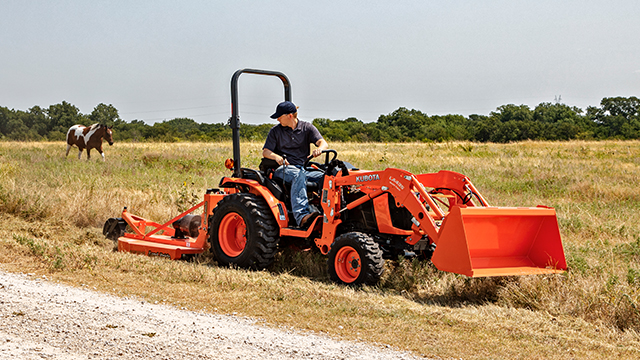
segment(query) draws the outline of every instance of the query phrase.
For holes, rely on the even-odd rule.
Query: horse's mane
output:
[[[99,127],[101,125],[97,123],[90,126],[90,131],[95,129]]]

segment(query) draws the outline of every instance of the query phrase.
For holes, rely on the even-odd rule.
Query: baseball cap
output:
[[[283,115],[288,114],[296,113],[297,112],[297,108],[292,102],[288,101],[284,101],[284,102],[279,103],[276,108],[276,112],[270,116],[272,119],[276,119]]]

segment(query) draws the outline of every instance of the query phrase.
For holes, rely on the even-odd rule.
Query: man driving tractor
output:
[[[420,259],[430,259],[437,269],[473,277],[549,274],[561,273],[567,269],[555,209],[544,206],[512,208],[491,206],[465,175],[444,169],[434,173],[414,174],[402,169],[361,170],[337,158],[337,151],[331,149],[314,126],[297,118],[297,108],[291,101],[290,80],[282,72],[254,69],[240,69],[233,74],[231,81],[231,119],[233,157],[224,163],[234,174],[221,177],[219,188],[207,190],[201,203],[161,225],[130,213],[124,207],[121,218],[109,218],[103,228],[103,234],[118,243],[118,250],[177,259],[189,258],[210,249],[218,265],[260,270],[270,267],[284,242],[303,248],[315,245],[322,254],[327,256],[327,273],[333,282],[351,285],[377,285],[384,269],[385,259],[396,259],[400,256],[416,256]],[[237,79],[244,73],[279,77],[283,84],[285,102],[279,103],[272,117],[280,122],[270,130],[263,148],[263,158],[258,171],[241,167]],[[188,214],[203,207],[200,225],[195,232],[181,223]],[[279,183],[270,178],[275,168],[275,178],[292,182],[290,199],[286,199]],[[322,184],[317,197],[307,198],[308,181]],[[324,165],[308,162],[323,153],[327,154]],[[322,221],[317,217],[316,206],[323,212]],[[310,144],[315,144],[317,148],[312,152]],[[290,226],[292,221],[301,227]]]
[[[319,183],[323,180],[323,173],[319,171],[308,171],[303,167],[307,159],[317,157],[329,148],[327,143],[313,124],[297,119],[297,108],[291,101],[285,101],[278,104],[275,113],[270,116],[280,122],[270,130],[263,148],[263,157],[276,161],[279,166],[275,171],[273,176],[284,181],[291,180],[291,201],[293,215],[299,227],[304,228],[320,214],[316,211],[312,212],[309,207],[306,186],[307,181]],[[317,148],[310,153],[310,144],[314,144]]]

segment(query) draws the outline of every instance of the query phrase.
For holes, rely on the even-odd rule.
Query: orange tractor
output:
[[[336,150],[325,150],[323,163],[308,162],[305,166],[325,173],[322,188],[310,184],[307,189],[311,206],[321,213],[307,228],[298,228],[290,211],[289,184],[272,179],[270,169],[264,168],[257,170],[241,167],[237,85],[239,76],[244,73],[275,76],[283,82],[285,100],[291,100],[289,80],[283,73],[263,70],[243,69],[234,73],[231,83],[232,113],[230,120],[233,137],[233,159],[225,162],[234,175],[222,178],[218,189],[208,189],[201,203],[161,225],[129,213],[125,207],[121,217],[107,220],[102,233],[117,242],[119,250],[175,259],[186,258],[210,249],[220,266],[233,264],[243,268],[264,269],[273,263],[275,255],[282,243],[290,243],[302,248],[316,246],[321,253],[328,256],[328,272],[333,281],[346,284],[376,284],[382,273],[385,259],[406,255],[431,260],[439,270],[476,277],[559,273],[567,268],[555,211],[545,206],[513,208],[491,206],[466,176],[450,171],[414,175],[402,169],[389,168],[381,171],[362,170],[338,159]],[[189,214],[202,207],[202,216]]]

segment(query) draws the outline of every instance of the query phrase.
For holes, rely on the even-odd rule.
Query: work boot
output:
[[[320,215],[319,212],[315,211],[311,213],[306,215],[303,217],[299,226],[301,228],[307,228],[310,223],[318,216]]]

